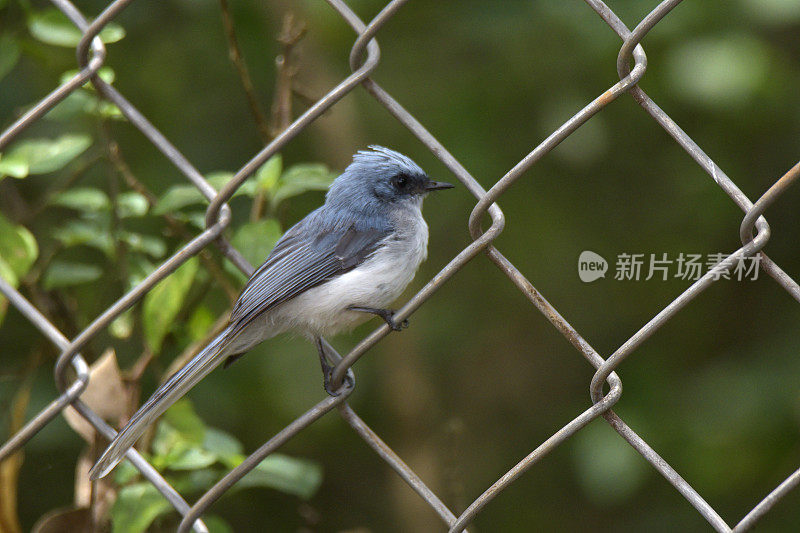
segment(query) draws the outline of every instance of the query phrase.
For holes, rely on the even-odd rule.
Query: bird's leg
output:
[[[337,396],[342,393],[333,389],[330,382],[332,375],[334,366],[330,361],[327,351],[321,337],[315,335],[315,342],[320,360],[323,377],[323,385],[327,393],[332,396]],[[348,370],[345,379],[349,388],[354,387],[354,378],[351,370]]]
[[[398,324],[394,319],[395,311],[388,309],[384,309],[355,306],[348,306],[348,310],[367,313],[374,314],[380,317],[395,331],[400,331],[404,328],[408,328],[409,324],[407,318]]]
[[[322,371],[325,381],[325,387],[327,391],[328,385],[328,379],[330,375],[332,367],[327,359],[327,355],[324,349],[323,345],[319,336],[315,336],[314,338],[317,349]]]
[[[332,373],[332,366],[329,361],[321,339],[318,335],[315,338],[315,343],[318,351],[323,377],[323,384],[326,391],[329,395],[335,396],[332,391],[330,385],[330,380]]]

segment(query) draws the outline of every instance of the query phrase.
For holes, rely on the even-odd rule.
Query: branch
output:
[[[296,23],[292,14],[288,12],[284,17],[281,31],[277,39],[283,51],[275,58],[277,72],[273,102],[271,108],[270,131],[271,136],[277,136],[291,124],[292,118],[292,99],[294,91],[294,79],[298,70],[293,64],[292,53],[295,47],[306,34],[306,26],[302,23]],[[259,190],[254,199],[251,209],[250,218],[253,222],[259,220],[264,210],[265,202],[265,196],[264,191]]]
[[[264,144],[266,144],[271,140],[270,129],[266,118],[259,105],[258,99],[245,61],[238,43],[232,19],[227,0],[220,0],[220,5],[223,25],[228,45],[229,56],[237,71],[242,85],[245,92],[248,103],[258,128],[259,133]]]
[[[273,136],[278,135],[290,125],[292,120],[292,98],[294,91],[294,79],[298,71],[293,62],[292,53],[294,49],[306,33],[307,29],[304,23],[296,23],[292,14],[288,12],[284,17],[281,31],[277,39],[282,48],[281,54],[276,57],[277,76],[276,80],[275,93],[271,109],[271,132]]]

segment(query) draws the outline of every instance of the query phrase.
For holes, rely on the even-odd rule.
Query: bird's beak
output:
[[[424,188],[426,192],[438,190],[449,189],[455,187],[452,184],[444,182],[440,182],[429,180],[425,184]]]

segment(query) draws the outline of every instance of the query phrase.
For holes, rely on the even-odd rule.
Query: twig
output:
[[[270,129],[265,115],[261,110],[251,78],[245,61],[238,43],[232,17],[228,5],[227,0],[219,0],[221,9],[222,21],[228,45],[229,56],[237,71],[247,99],[250,108],[256,123],[262,141],[265,145],[271,140]]]
[[[109,196],[111,204],[110,223],[110,232],[114,240],[117,267],[116,271],[117,279],[123,291],[125,290],[128,280],[128,268],[127,259],[128,245],[121,237],[121,233],[122,223],[120,218],[119,205],[118,201],[120,185],[118,175],[113,175],[109,181]],[[107,121],[101,120],[98,125],[99,135],[106,147],[110,143],[111,137]]]
[[[271,136],[277,136],[291,124],[292,118],[292,100],[294,89],[294,79],[299,69],[293,65],[292,53],[294,49],[306,33],[306,26],[302,23],[296,23],[292,13],[287,13],[283,19],[282,28],[277,40],[281,45],[281,53],[275,59],[277,72],[274,95],[271,108],[270,131]],[[249,219],[253,222],[259,220],[263,213],[266,201],[264,191],[259,190],[254,198]]]
[[[292,13],[287,13],[284,17],[281,31],[277,39],[282,47],[282,53],[276,57],[277,76],[276,80],[275,93],[271,109],[271,132],[273,136],[277,135],[289,126],[292,120],[292,100],[294,79],[299,69],[293,65],[292,53],[294,49],[306,33],[307,29],[304,23],[296,23]]]

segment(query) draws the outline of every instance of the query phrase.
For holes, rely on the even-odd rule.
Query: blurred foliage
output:
[[[79,43],[83,34],[59,9],[51,8],[43,11],[28,11],[28,30],[34,38],[44,43],[69,48],[75,48]],[[99,34],[100,39],[106,44],[116,42],[125,36],[124,29],[115,23],[109,23]]]
[[[152,451],[147,457],[156,468],[163,473],[170,484],[185,495],[198,495],[207,490],[232,468],[238,466],[245,458],[242,443],[226,432],[206,426],[197,415],[189,401],[183,398],[168,410],[157,426],[151,447]],[[138,476],[138,471],[127,461],[114,472],[115,482],[122,487],[111,511],[112,527],[113,532],[136,533],[147,531],[156,520],[166,515],[174,517],[174,510],[152,484]],[[306,499],[312,497],[322,482],[322,470],[317,463],[274,453],[265,459],[233,489],[234,493],[249,487],[263,487],[275,489]]]
[[[353,407],[455,511],[461,511],[495,479],[589,405],[587,390],[592,369],[490,262],[478,256],[413,315],[409,330],[389,336],[358,363]],[[578,280],[576,262],[582,250],[593,250],[612,262],[619,253],[715,253],[736,250],[742,213],[719,188],[632,100],[623,95],[535,165],[499,200],[508,222],[496,245],[604,357],[689,286],[687,280],[616,281],[611,275],[587,285]],[[118,111],[85,84],[0,153],[0,276],[14,284],[70,338],[202,229],[207,201]],[[625,388],[617,412],[732,524],[794,470],[800,457],[798,304],[763,273],[757,281],[720,281],[695,300],[635,352],[618,370]],[[373,77],[427,126],[487,189],[559,125],[615,82],[618,37],[583,2],[448,2],[408,2],[378,34],[382,60]],[[649,67],[640,85],[705,150],[753,201],[796,161],[800,136],[800,8],[795,0],[710,0],[682,3],[644,38]],[[102,34],[109,53],[100,77],[116,86],[219,189],[263,144],[227,48],[217,1],[177,1],[129,5]],[[270,523],[279,531],[318,530],[431,531],[441,527],[434,513],[332,413],[304,431],[236,487],[262,487],[219,500],[207,522],[219,531],[255,531],[254,524]],[[708,531],[708,526],[679,494],[602,421],[594,422],[543,460],[479,514],[475,528],[488,531]],[[149,456],[183,492],[198,494],[322,396],[315,350],[303,339],[279,338],[264,344],[225,372],[214,372],[158,424]],[[355,90],[247,179],[230,203],[234,217],[228,236],[252,264],[260,263],[283,230],[322,202],[321,192],[357,149],[376,142],[406,152],[437,178],[452,180],[444,166],[363,90]],[[85,347],[89,362],[113,346],[126,373],[149,361],[137,384],[145,396],[191,344],[207,337],[245,278],[212,248],[180,268]],[[294,52],[294,116],[350,73],[347,58],[355,35],[322,0],[230,3],[237,36],[262,108],[275,98],[277,41],[284,15],[291,11],[309,30]],[[80,34],[44,0],[0,0],[0,121],[3,128],[76,71],[74,47]],[[12,427],[11,405],[31,417],[55,396],[51,367],[58,354],[24,318],[0,298],[0,345],[4,346],[0,395],[0,425]],[[57,420],[26,444],[15,501],[22,530],[29,530],[46,512],[71,505],[81,438]],[[471,241],[465,224],[475,201],[463,187],[426,201],[431,237],[429,258],[409,291],[417,289]],[[114,478],[120,489],[112,514],[116,531],[170,528],[176,517],[125,462]],[[797,280],[800,268],[794,229],[800,226],[800,190],[796,186],[767,211],[773,234],[766,251]],[[762,531],[792,531],[800,521],[800,496],[795,490],[760,522]],[[657,2],[620,0],[608,4],[632,28]],[[372,322],[333,342],[343,353],[374,326]],[[385,5],[379,0],[348,2],[366,20]],[[95,17],[107,2],[82,0],[77,7]]]
[[[87,83],[46,114],[44,121],[52,125],[49,134],[26,136],[0,156],[0,179],[30,180],[43,175],[53,180],[32,198],[35,208],[19,195],[12,200],[25,212],[14,217],[26,220],[51,210],[59,212],[58,220],[33,232],[0,213],[0,274],[14,286],[37,287],[39,301],[80,304],[98,293],[85,288],[110,283],[121,293],[138,285],[164,259],[178,251],[191,231],[204,228],[204,206],[208,202],[194,186],[177,184],[155,193],[129,170],[109,125],[124,118],[116,107],[98,98]],[[153,356],[160,354],[169,335],[177,335],[181,343],[203,339],[213,324],[213,314],[202,297],[210,283],[207,271],[200,271],[200,258],[192,257],[147,293],[141,304],[119,316],[108,329],[113,339],[143,339],[142,353],[134,367],[147,366]],[[158,425],[150,446],[149,460],[180,491],[189,495],[205,492],[226,473],[244,460],[244,446],[230,434],[205,426],[186,399],[173,406]],[[266,202],[266,213],[254,211],[249,221],[237,221],[231,232],[233,241],[249,262],[260,263],[283,232],[275,213],[284,201],[310,191],[326,190],[335,175],[321,163],[301,163],[284,168],[279,154],[262,166],[248,182],[235,193],[252,203]],[[118,492],[112,493],[109,517],[113,532],[133,533],[174,526],[174,510],[150,483],[140,478],[131,465],[124,463],[115,476]],[[266,458],[235,488],[266,487],[304,499],[312,497],[322,481],[322,470],[316,463],[278,454]],[[117,420],[125,414],[126,393],[117,363],[100,363],[92,367],[92,384],[81,397],[96,412]],[[22,2],[31,38],[49,45],[75,48],[82,34],[55,9],[38,10]],[[50,510],[33,526],[36,531],[77,530],[92,519],[79,502],[81,490],[76,488],[75,506]],[[3,476],[0,496],[10,503],[0,520],[13,530],[20,530],[15,507],[18,458],[13,475]],[[18,60],[26,58],[24,40],[4,32],[3,41],[11,52],[4,52],[0,72],[7,74]],[[94,433],[80,418],[68,412],[67,420],[79,434],[91,441]],[[121,26],[113,23],[100,34],[106,45],[126,36]],[[234,176],[232,171],[209,172],[207,181],[218,190]],[[105,65],[98,74],[107,83],[114,83],[115,72]],[[217,517],[213,531],[231,531],[225,521]],[[113,177],[109,180],[94,180],[86,176],[98,171]],[[60,83],[67,83],[78,71],[72,70],[60,74]],[[76,487],[86,486],[85,472],[78,468]],[[9,303],[4,297],[0,302],[0,323],[4,317]],[[164,232],[157,221],[168,219],[171,232]],[[237,271],[228,283],[240,281],[243,276]],[[128,378],[129,386],[138,387],[138,379]],[[189,319],[190,328],[175,327]],[[229,276],[217,267],[216,276]],[[19,391],[29,390],[26,380]]]

